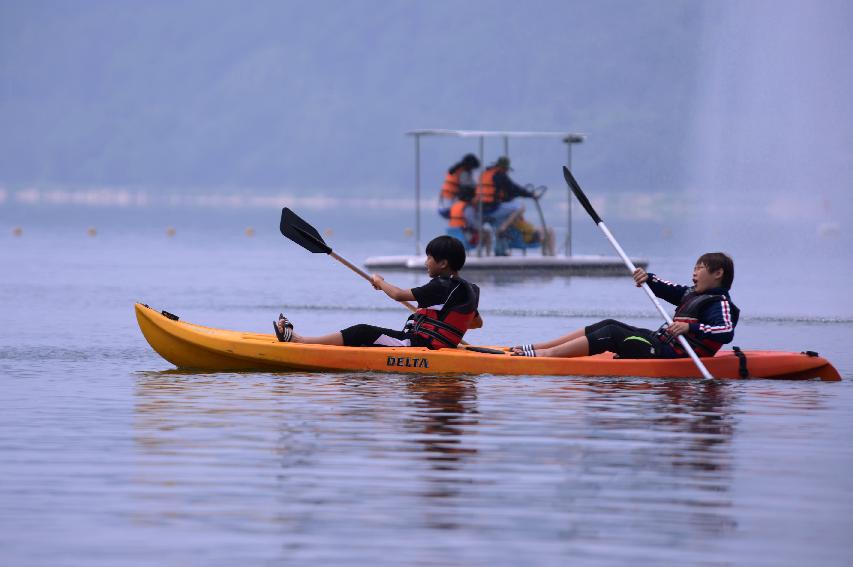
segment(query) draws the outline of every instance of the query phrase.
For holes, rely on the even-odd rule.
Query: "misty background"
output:
[[[188,2],[0,1],[0,221],[3,232],[46,215],[78,218],[82,211],[197,207],[245,215],[247,222],[267,223],[283,204],[334,213],[338,224],[382,208],[389,225],[371,224],[372,232],[397,239],[399,227],[413,225],[414,143],[404,132],[420,128],[575,131],[587,135],[585,143],[573,147],[573,170],[607,219],[643,226],[637,232],[657,238],[691,239],[690,245],[705,247],[708,238],[732,248],[762,235],[740,231],[760,225],[811,243],[849,239],[853,142],[852,4],[842,1],[686,1],[382,2]],[[559,229],[565,227],[566,194],[559,167],[566,161],[566,145],[555,140],[513,141],[509,143],[516,181],[550,186],[546,215]],[[447,167],[467,151],[477,151],[476,140],[432,139],[422,142],[422,190],[426,231],[443,228],[431,207]],[[486,141],[487,163],[502,153],[501,141]]]

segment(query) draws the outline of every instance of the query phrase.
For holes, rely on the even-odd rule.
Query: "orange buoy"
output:
[[[22,228],[19,226],[17,226],[13,228],[12,233],[15,237],[19,237],[22,236],[23,232]]]
[[[173,227],[169,227],[166,229],[166,233],[167,237],[171,237],[175,236],[176,232],[176,231]]]
[[[95,227],[89,227],[87,230],[87,235],[91,237],[93,237],[97,235],[97,231]]]
[[[248,237],[252,237],[255,235],[255,231],[254,228],[250,227],[247,227],[245,230],[245,235]]]

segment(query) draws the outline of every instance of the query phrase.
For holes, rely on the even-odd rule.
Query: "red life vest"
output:
[[[420,308],[410,316],[403,330],[410,332],[430,349],[453,348],[457,347],[475,316],[479,297],[479,291],[477,287],[460,278],[451,278],[455,285],[446,298],[444,304],[425,308]],[[448,308],[451,298],[455,298],[455,294],[466,294],[465,302]]]
[[[459,192],[460,182],[460,175],[464,169],[462,165],[460,165],[447,173],[441,189],[440,198],[448,200],[452,200],[457,198]]]
[[[695,323],[699,322],[699,317],[704,309],[712,303],[729,299],[722,295],[687,293],[677,308],[673,318],[673,322]],[[722,347],[723,343],[707,338],[700,339],[688,332],[683,335],[699,356],[712,357]],[[673,349],[677,354],[684,356],[685,352],[678,341],[674,340],[667,333]],[[738,318],[739,310],[732,305],[732,317],[735,324]]]
[[[476,200],[485,204],[491,204],[496,202],[496,188],[493,179],[499,168],[494,166],[484,170],[480,178],[476,193]]]

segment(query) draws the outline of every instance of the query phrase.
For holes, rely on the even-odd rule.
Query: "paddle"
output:
[[[568,168],[563,165],[563,172],[565,180],[576,197],[595,223],[599,227],[633,275],[636,267],[610,232],[591,204]],[[713,377],[691,347],[683,335],[679,335],[678,340],[702,374],[705,379],[713,379]],[[642,287],[668,325],[673,323],[672,319],[660,303],[648,285],[644,283]]]
[[[366,280],[372,282],[371,277],[366,273],[333,251],[324,241],[316,229],[285,206],[282,210],[280,225],[280,230],[283,235],[312,253],[323,253],[329,255],[346,266]],[[416,312],[417,308],[407,301],[398,301],[412,312]],[[469,345],[464,341],[460,341],[462,345]]]
[[[346,266],[366,280],[372,282],[371,277],[366,273],[336,253],[324,241],[316,229],[285,206],[282,211],[280,230],[283,235],[312,253],[323,253],[329,255]],[[399,301],[412,312],[416,312],[416,307],[405,301]]]

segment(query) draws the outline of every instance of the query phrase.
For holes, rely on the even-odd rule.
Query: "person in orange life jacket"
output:
[[[472,205],[473,191],[466,190],[460,190],[459,199],[452,204],[450,208],[448,227],[448,233],[459,238],[460,234],[467,249],[478,245],[479,239],[479,233],[477,219],[478,213],[476,207]],[[486,248],[491,248],[491,231],[483,231],[483,243]]]
[[[533,193],[513,182],[506,172],[512,171],[509,158],[502,156],[482,173],[477,188],[477,200],[483,204],[483,213],[484,221],[489,222],[497,229],[509,226],[511,222],[510,217],[518,216],[524,209],[520,201],[513,201],[517,197],[534,197]]]
[[[677,306],[672,325],[663,325],[655,331],[635,327],[610,319],[599,322],[550,341],[513,347],[511,354],[521,356],[573,357],[612,352],[623,358],[679,358],[688,356],[676,338],[683,334],[698,356],[713,356],[721,346],[733,340],[735,327],[739,318],[739,310],[730,300],[730,290],[734,275],[733,260],[723,252],[704,253],[697,261],[693,271],[693,287],[676,285],[638,268],[632,275],[637,286],[647,283],[655,295]]]
[[[480,167],[480,160],[473,154],[466,154],[461,160],[449,168],[442,186],[439,198],[438,213],[444,218],[449,218],[450,208],[460,195],[466,192],[474,193],[476,186],[473,175],[473,171]]]
[[[294,332],[292,324],[282,313],[274,324],[274,329],[279,341],[344,346],[414,346],[435,349],[456,347],[468,329],[482,327],[483,321],[477,310],[480,289],[459,277],[458,272],[464,265],[466,256],[464,247],[460,241],[450,236],[439,236],[430,241],[426,248],[426,268],[431,280],[423,286],[410,289],[402,289],[388,283],[379,274],[372,274],[371,281],[373,287],[384,292],[393,299],[399,301],[417,301],[418,310],[410,316],[402,330],[389,329],[366,324],[355,325],[327,335],[309,337],[300,335]]]

